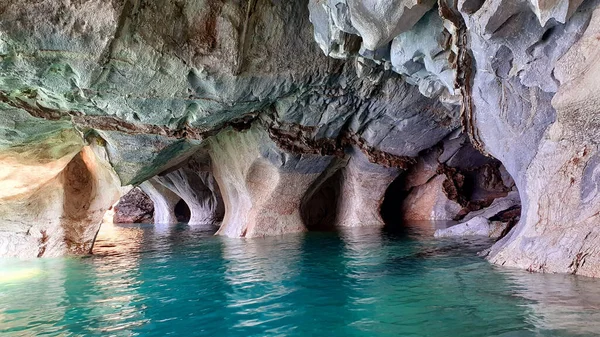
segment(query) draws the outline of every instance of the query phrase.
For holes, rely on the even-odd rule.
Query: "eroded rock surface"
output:
[[[598,72],[597,55],[593,50],[598,47],[598,36],[600,25],[600,13],[596,8],[583,35],[557,63],[554,73],[561,84],[551,103],[556,112],[556,120],[539,143],[531,163],[525,173],[528,181],[527,190],[528,207],[523,214],[523,219],[509,237],[499,243],[491,252],[492,261],[516,266],[534,271],[548,271],[567,272],[599,277],[596,228],[598,207],[598,194],[594,177],[597,165],[597,136],[595,123],[598,98],[597,86],[592,79]]]
[[[224,208],[223,202],[219,188],[212,174],[209,169],[210,162],[207,156],[201,154],[192,158],[182,167],[172,171],[167,172],[153,178],[185,202],[190,211],[190,218],[188,223],[195,226],[204,225],[213,225],[223,219]],[[168,195],[163,194],[163,198],[167,198]]]
[[[153,200],[139,188],[135,188],[122,197],[120,199],[118,203],[114,208],[114,213],[112,223],[149,223],[153,222],[154,206]]]
[[[445,229],[439,229],[435,231],[434,236],[439,238],[444,237],[460,237],[479,236],[492,238],[496,238],[500,237],[508,224],[497,221],[491,221],[481,216],[477,216],[467,221]]]
[[[153,202],[155,223],[176,223],[175,207],[183,199],[191,213],[190,225],[221,225],[218,234],[236,237],[273,235],[316,229],[383,225],[388,213],[403,219],[440,219],[506,223],[508,233],[488,253],[493,262],[535,270],[566,272],[596,276],[600,273],[599,237],[595,228],[600,194],[596,187],[598,74],[598,1],[592,0],[430,0],[208,1],[41,1],[31,4],[10,0],[0,3],[0,256],[36,257],[88,252],[104,213],[132,186],[140,186]]]
[[[182,199],[178,195],[159,182],[155,177],[140,184],[140,189],[149,197],[152,202],[153,210],[153,223],[157,225],[169,225],[177,223],[178,221],[175,211],[177,204]]]
[[[305,231],[305,227],[300,212],[301,201],[311,186],[330,165],[334,157],[311,154],[290,154],[277,148],[264,129],[254,127],[244,133],[228,132],[223,133],[211,140],[210,148],[215,170],[214,175],[223,194],[225,205],[225,217],[218,234],[236,237],[252,237]]]

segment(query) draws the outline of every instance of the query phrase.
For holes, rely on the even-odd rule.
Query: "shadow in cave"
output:
[[[405,191],[404,186],[404,174],[400,174],[388,187],[384,195],[383,201],[380,207],[380,214],[386,225],[386,227],[395,227],[402,223],[402,217],[399,211],[400,206],[408,194],[408,191]]]
[[[514,181],[501,162],[494,158],[484,156],[476,150],[467,141],[451,145],[451,140],[430,150],[422,152],[415,165],[396,178],[388,187],[380,208],[380,214],[385,224],[385,231],[393,235],[431,237],[437,229],[443,229],[462,222],[466,222],[477,217],[478,228],[470,227],[459,230],[456,235],[474,235],[473,230],[488,231],[480,218],[486,219],[490,228],[501,225],[505,227],[498,238],[506,236],[519,220],[521,209],[519,194]]]
[[[340,194],[343,175],[341,170],[339,170],[329,177],[315,189],[313,193],[308,194],[306,199],[302,201],[300,209],[301,217],[308,231],[336,231],[336,221],[338,206],[338,201]]]
[[[387,235],[400,238],[407,237],[415,231],[412,228],[406,224],[402,217],[401,208],[404,200],[408,195],[409,191],[405,190],[405,173],[402,173],[389,185],[384,195],[384,197],[380,207],[380,214],[385,224],[384,231]]]
[[[176,204],[176,205],[174,210],[177,221],[181,223],[188,223],[191,217],[191,211],[189,207],[186,202],[182,199]]]

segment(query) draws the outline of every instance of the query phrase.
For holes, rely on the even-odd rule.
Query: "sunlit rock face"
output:
[[[598,152],[596,141],[598,17],[596,0],[412,0],[198,1],[39,1],[32,5],[10,0],[0,3],[0,256],[36,257],[89,252],[104,213],[135,185],[152,199],[155,223],[166,225],[177,222],[176,208],[184,202],[190,214],[189,225],[216,227],[220,236],[250,237],[360,226],[381,227],[390,218],[402,220],[442,219],[482,225],[502,223],[504,236],[488,253],[493,262],[534,270],[568,272],[596,276],[600,267],[595,226],[599,205],[595,176]]]
[[[57,256],[68,252],[84,253],[90,250],[101,219],[106,209],[119,199],[121,191],[120,184],[108,162],[104,149],[95,138],[89,138],[87,146],[79,133],[68,120],[59,118],[50,121],[38,118],[19,108],[12,106],[10,102],[1,102],[0,131],[2,135],[0,150],[1,173],[0,212],[0,255],[26,257]]]
[[[68,253],[82,254],[90,251],[105,211],[119,199],[124,191],[116,175],[108,163],[102,147],[92,145],[83,147],[57,172],[52,170],[60,161],[38,166],[38,170],[34,171],[26,188],[17,189],[10,185],[14,173],[5,177],[4,182],[8,182],[1,201],[0,212],[2,216],[2,238],[0,242],[0,252],[2,256],[10,256],[27,257],[58,256]],[[28,165],[21,165],[20,170],[32,170]]]

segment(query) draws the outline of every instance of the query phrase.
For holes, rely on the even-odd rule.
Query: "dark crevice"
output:
[[[347,131],[343,131],[335,138],[316,138],[317,128],[310,126],[272,121],[260,121],[269,133],[270,138],[276,143],[278,147],[292,153],[301,154],[308,154],[331,155],[342,158],[346,156],[346,149],[351,146],[354,146],[361,150],[370,162],[386,167],[392,167],[405,169],[414,164],[414,159],[406,156],[399,156],[388,153],[368,145],[366,141],[357,134]]]
[[[380,208],[380,214],[388,230],[410,233],[412,223],[435,221],[466,221],[475,216],[483,216],[491,222],[504,222],[507,226],[502,236],[506,235],[518,222],[521,212],[521,206],[515,198],[516,187],[514,181],[499,161],[493,158],[484,156],[475,150],[468,141],[457,143],[461,138],[454,137],[446,140],[431,149],[422,151],[417,159],[417,163],[395,179],[388,187]],[[488,209],[498,198],[505,198],[495,204],[493,209]]]
[[[191,216],[191,212],[186,202],[182,199],[176,204],[175,209],[175,217],[176,215],[178,221],[186,223],[190,220]]]
[[[339,170],[324,181],[309,198],[302,203],[300,210],[302,219],[306,227],[310,231],[332,231],[336,229],[335,227],[338,208],[338,201],[341,190],[342,176],[342,171]]]
[[[404,174],[401,174],[390,184],[384,195],[383,201],[380,207],[380,213],[383,220],[387,227],[393,228],[398,227],[402,227],[402,215],[399,211],[400,207],[410,191],[405,190],[404,182],[405,178]]]

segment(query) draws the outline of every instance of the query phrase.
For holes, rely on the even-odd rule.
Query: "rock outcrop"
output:
[[[122,224],[133,223],[153,223],[154,204],[152,199],[139,188],[134,188],[128,193],[121,197],[117,205],[115,205],[112,223],[118,223]]]
[[[551,103],[556,112],[555,120],[538,143],[531,161],[523,174],[527,182],[526,199],[527,203],[520,223],[509,235],[491,250],[491,261],[500,264],[506,264],[537,271],[565,272],[600,277],[597,228],[599,196],[595,176],[598,160],[598,138],[595,125],[598,97],[597,86],[592,79],[599,70],[595,48],[599,47],[600,10],[589,10],[592,16],[582,37],[557,62],[554,69],[554,75],[560,84],[558,91],[553,97]]]
[[[439,238],[446,237],[462,237],[477,236],[495,238],[500,237],[506,228],[507,224],[499,221],[490,221],[480,215],[462,223],[445,229],[439,229],[435,231],[434,236]]]
[[[539,271],[566,272],[595,276],[600,272],[599,236],[595,227],[600,196],[595,179],[598,151],[596,125],[599,17],[597,0],[538,1],[534,0],[382,0],[228,1],[68,1],[41,0],[31,4],[10,0],[0,3],[0,256],[36,257],[89,252],[104,213],[133,187],[139,186],[153,202],[155,223],[166,225],[177,222],[176,206],[183,201],[190,212],[190,226],[219,226],[217,234],[238,237],[273,235],[309,230],[382,225],[390,219],[447,219],[473,223],[505,222],[508,233],[490,249],[489,258],[496,263]]]
[[[0,255],[22,257],[52,257],[69,253],[78,254],[86,253],[90,251],[104,214],[118,200],[125,190],[121,188],[119,180],[109,164],[103,147],[96,145],[96,140],[91,140],[91,145],[80,147],[79,152],[64,153],[60,145],[51,152],[30,152],[30,157],[20,151],[15,159],[8,154],[3,161],[7,184],[0,199],[0,212],[3,216],[0,222]],[[38,156],[58,155],[58,159],[38,157]],[[6,152],[13,150],[19,151],[18,145]],[[24,143],[24,151],[28,148]]]

